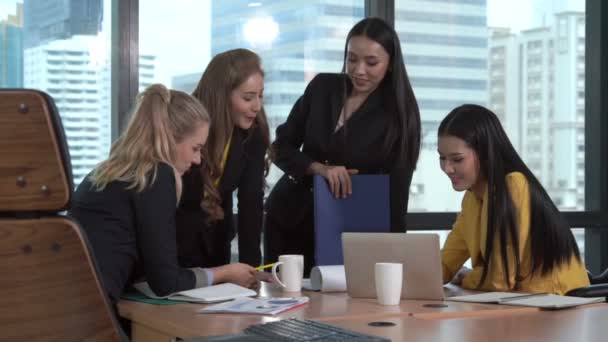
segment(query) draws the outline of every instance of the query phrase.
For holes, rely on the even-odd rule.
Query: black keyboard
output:
[[[351,342],[391,342],[388,339],[367,335],[344,329],[327,324],[314,321],[293,318],[262,324],[253,325],[247,328],[243,334],[228,335],[189,340],[191,342],[205,341],[224,342],[222,341],[231,342],[239,341],[246,342],[273,341],[299,342],[300,341],[325,341],[336,342],[340,341]]]
[[[310,320],[294,319],[283,320],[251,326],[244,331],[247,333],[266,338],[270,341],[329,341],[370,342],[391,341],[381,338],[362,334],[337,327],[331,325]]]

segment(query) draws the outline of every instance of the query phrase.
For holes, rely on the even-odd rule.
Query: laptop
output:
[[[342,233],[342,240],[347,288],[347,293],[354,298],[376,298],[374,267],[376,262],[395,262],[403,264],[403,285],[401,295],[403,299],[444,300],[442,272],[439,244],[439,238],[436,234],[398,233]]]

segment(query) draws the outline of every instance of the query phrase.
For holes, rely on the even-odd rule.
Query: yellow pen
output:
[[[274,264],[275,263],[271,263],[269,264],[263,265],[255,268],[256,271],[258,271],[268,268],[272,267]]]

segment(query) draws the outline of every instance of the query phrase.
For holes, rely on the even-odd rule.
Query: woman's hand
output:
[[[234,263],[212,268],[214,275],[214,283],[225,283],[227,282],[236,284],[245,287],[254,289],[258,289],[258,281],[255,274],[258,273],[253,267],[242,263]]]
[[[465,276],[471,272],[472,270],[466,267],[462,267],[456,274],[450,283],[460,286],[462,285],[462,282]]]
[[[259,282],[260,281],[268,283],[272,283],[274,282],[274,278],[272,275],[272,273],[266,272],[262,272],[258,271],[260,272],[256,272],[256,278]]]
[[[347,169],[343,166],[326,165],[316,162],[310,167],[313,173],[320,175],[325,178],[328,182],[330,190],[336,198],[345,198],[352,194],[352,188],[351,175],[359,173],[357,169]]]

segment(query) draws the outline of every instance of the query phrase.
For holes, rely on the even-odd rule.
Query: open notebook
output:
[[[227,283],[187,290],[175,293],[162,297],[156,295],[149,286],[147,282],[141,282],[133,285],[139,292],[151,298],[160,299],[168,299],[177,301],[181,301],[203,303],[212,303],[230,300],[241,297],[248,297],[258,295],[255,291],[231,283]]]
[[[586,304],[597,303],[606,301],[604,297],[586,298],[563,296],[552,294],[543,293],[533,294],[520,293],[502,292],[489,292],[470,295],[449,297],[445,300],[463,302],[486,303],[490,303],[510,305],[528,306],[546,309],[559,309],[573,307]]]

